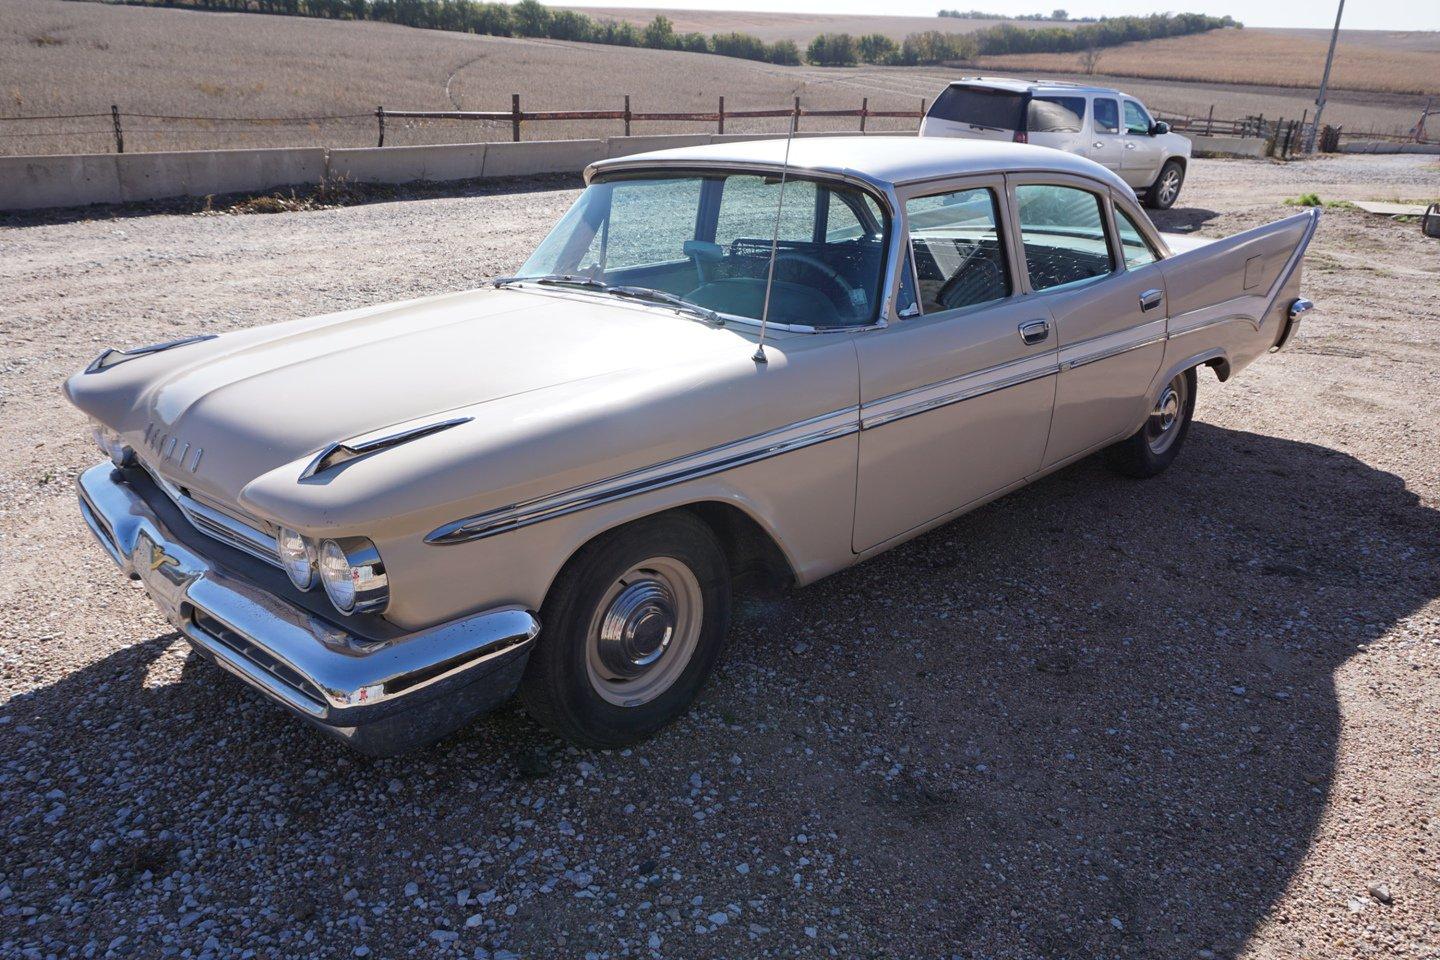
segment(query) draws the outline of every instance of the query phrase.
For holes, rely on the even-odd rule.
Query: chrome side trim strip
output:
[[[1164,317],[1152,321],[1111,334],[1104,335],[1063,347],[1060,352],[1060,370],[1068,370],[1167,340],[1167,324]]]
[[[1059,369],[1055,352],[1011,361],[958,377],[880,398],[862,407],[861,429],[872,429],[880,425],[1055,374]]]
[[[615,501],[719,473],[858,432],[858,407],[851,406],[760,434],[553,494],[508,505],[448,523],[427,534],[425,542],[441,545],[463,543],[492,536]]]

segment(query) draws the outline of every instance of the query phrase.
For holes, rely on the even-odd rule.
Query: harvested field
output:
[[[1319,88],[1330,36],[1324,31],[1244,28],[1128,44],[1100,51],[1099,69],[1106,74],[1146,79],[1285,87]],[[1339,90],[1422,95],[1440,94],[1440,32],[1342,31],[1331,76],[1332,89]],[[987,71],[1010,72],[1083,73],[1079,54],[1025,54],[983,58],[979,63]]]
[[[797,95],[816,108],[859,108],[862,94],[777,67],[727,57],[538,40],[485,37],[380,24],[46,0],[6,0],[0,23],[0,116],[102,113],[93,119],[0,124],[0,155],[113,151],[110,104],[128,112],[187,117],[303,117],[350,114],[351,119],[256,126],[154,119],[128,121],[127,150],[152,150],[301,145],[367,146],[376,144],[375,108],[507,110],[516,91],[529,109],[619,109],[627,92],[636,111],[712,111],[723,94],[729,109],[784,107]],[[388,145],[510,139],[509,123],[396,121],[387,125]],[[527,125],[527,140],[620,135],[619,121]],[[699,132],[710,128],[692,123],[637,123],[634,133]],[[926,90],[872,101],[873,108],[916,109]],[[785,120],[727,123],[727,131],[784,130]],[[855,122],[815,119],[807,129],[853,129]],[[915,128],[915,121],[875,121],[871,129]]]
[[[1440,946],[1440,633],[1440,284],[1435,245],[1416,228],[1346,209],[1326,213],[1308,259],[1303,292],[1318,303],[1291,350],[1262,359],[1226,384],[1202,377],[1196,423],[1175,466],[1150,482],[1118,478],[1092,458],[854,569],[778,600],[745,600],[724,665],[689,717],[634,750],[588,754],[559,745],[513,707],[410,759],[365,761],[279,713],[191,654],[142,593],[123,580],[81,523],[70,482],[99,456],[55,385],[109,344],[139,344],[473,286],[520,263],[575,192],[516,182],[502,192],[267,216],[135,216],[54,222],[14,220],[0,232],[0,278],[10,302],[0,321],[0,552],[0,789],[5,857],[0,863],[0,956],[260,957],[731,957],[1236,958],[1433,957]],[[1220,236],[1294,212],[1281,201],[1309,191],[1328,199],[1433,195],[1437,170],[1429,157],[1341,157],[1293,164],[1198,160],[1166,228]]]

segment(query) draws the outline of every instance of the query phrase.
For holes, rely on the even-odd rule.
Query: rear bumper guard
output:
[[[177,537],[121,473],[104,463],[82,473],[77,482],[81,513],[92,532],[123,572],[141,581],[164,615],[195,649],[275,702],[364,751],[379,754],[397,753],[446,734],[512,694],[540,625],[534,615],[521,607],[501,607],[408,634],[378,641],[356,635],[222,569]]]

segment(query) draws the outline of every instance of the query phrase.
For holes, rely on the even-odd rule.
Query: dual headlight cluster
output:
[[[372,542],[360,536],[313,541],[292,530],[280,528],[277,538],[278,552],[286,573],[297,588],[303,591],[311,590],[318,580],[336,609],[345,614],[373,612],[383,609],[389,598],[388,581],[383,562]]]

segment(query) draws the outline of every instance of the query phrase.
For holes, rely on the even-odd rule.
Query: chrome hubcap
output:
[[[675,559],[654,557],[630,568],[609,587],[597,607],[587,635],[587,670],[592,686],[603,699],[620,706],[635,706],[652,700],[664,693],[684,671],[698,643],[702,623],[703,601],[698,580],[686,565]]]
[[[1178,434],[1188,391],[1188,382],[1182,373],[1169,383],[1160,396],[1147,421],[1145,429],[1146,440],[1153,452],[1162,453],[1172,444]]]
[[[1171,170],[1163,179],[1161,185],[1160,193],[1162,201],[1167,203],[1172,202],[1178,194],[1180,183],[1180,177],[1178,172]]]
[[[644,578],[628,583],[611,604],[601,622],[598,639],[599,658],[609,672],[618,678],[636,678],[663,656],[673,637],[676,620],[673,596],[664,581]]]

